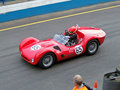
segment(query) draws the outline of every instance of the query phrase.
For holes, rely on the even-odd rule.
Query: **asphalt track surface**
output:
[[[84,80],[88,85],[93,86],[94,81],[97,80],[98,82],[98,90],[102,90],[103,76],[106,72],[114,71],[116,66],[120,64],[120,7],[115,7],[117,8],[111,8],[111,9],[94,12],[75,16],[71,17],[47,22],[38,24],[25,27],[13,29],[11,30],[0,32],[0,90],[53,90],[72,90],[73,86],[73,77],[75,74],[79,74],[83,76]],[[29,64],[22,59],[21,58],[18,50],[18,46],[21,40],[22,40],[27,37],[32,36],[42,40],[51,37],[56,33],[63,33],[65,29],[66,29],[70,26],[75,25],[76,23],[80,25],[81,26],[94,26],[102,28],[106,33],[107,34],[106,39],[103,45],[101,46],[96,54],[92,56],[86,56],[84,55],[58,63],[52,67],[46,70],[43,70],[37,66],[33,66]]]

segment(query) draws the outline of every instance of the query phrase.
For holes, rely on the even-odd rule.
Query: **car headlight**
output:
[[[34,59],[32,57],[31,62],[34,62]]]

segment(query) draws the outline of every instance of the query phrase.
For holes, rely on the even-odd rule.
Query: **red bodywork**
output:
[[[66,46],[52,39],[44,40],[39,40],[35,38],[31,37],[29,37],[25,39],[20,43],[19,48],[22,58],[28,62],[34,65],[36,65],[44,54],[50,52],[54,53],[56,57],[56,61],[59,61],[79,55],[85,52],[87,43],[91,40],[93,39],[97,39],[99,41],[99,45],[101,45],[104,41],[106,35],[104,31],[98,28],[86,27],[78,27],[78,31],[76,33],[79,41],[78,44],[77,44],[73,46]],[[77,54],[75,50],[75,49],[77,46],[81,46],[82,48],[82,49],[81,53]],[[60,49],[61,50],[56,50],[54,47],[54,46],[58,46]],[[35,50],[33,49],[34,47],[35,45]]]

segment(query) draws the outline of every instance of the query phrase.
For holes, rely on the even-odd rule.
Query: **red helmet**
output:
[[[71,26],[73,27],[68,28],[67,33],[68,31],[69,35],[71,35],[75,33],[76,33],[77,29],[77,27],[75,26]]]

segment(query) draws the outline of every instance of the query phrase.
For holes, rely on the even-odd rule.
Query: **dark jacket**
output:
[[[84,83],[82,84],[88,88],[88,90],[94,90],[92,88]]]
[[[70,37],[69,40],[69,42],[75,43],[74,42],[76,43],[77,41],[77,35],[75,33],[71,35],[68,35],[70,34],[66,31],[65,30],[65,35]]]

